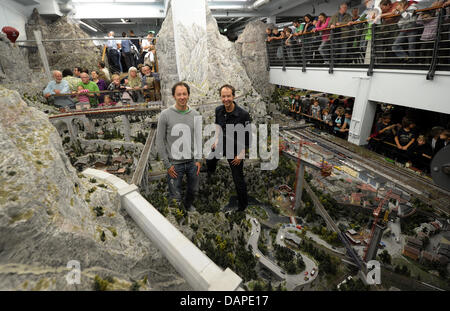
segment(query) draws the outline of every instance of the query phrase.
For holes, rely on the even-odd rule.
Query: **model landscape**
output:
[[[162,102],[145,103],[138,107],[112,112],[107,110],[94,114],[65,115],[44,101],[40,84],[23,53],[0,33],[0,59],[14,55],[15,65],[2,66],[0,78],[0,225],[0,290],[188,290],[192,289],[122,207],[119,194],[112,185],[83,174],[89,168],[105,171],[139,187],[139,193],[216,264],[223,269],[230,268],[242,279],[241,287],[246,290],[349,290],[449,290],[450,226],[447,207],[432,202],[443,194],[422,184],[411,184],[392,168],[373,165],[349,147],[343,152],[347,142],[335,140],[307,126],[302,129],[288,129],[296,121],[282,113],[287,100],[282,90],[270,87],[264,65],[257,59],[265,59],[264,50],[246,42],[255,37],[264,45],[264,23],[251,22],[235,44],[219,34],[216,22],[208,9],[207,22],[207,42],[211,63],[207,73],[209,85],[206,95],[201,87],[195,88],[192,98],[193,107],[203,114],[205,124],[213,122],[211,113],[220,102],[216,89],[226,81],[235,81],[239,103],[260,123],[269,122],[286,127],[280,132],[281,145],[279,165],[275,170],[261,170],[259,160],[246,160],[244,169],[251,201],[246,212],[224,213],[224,209],[236,201],[232,177],[225,161],[220,162],[217,173],[212,178],[200,173],[200,190],[192,211],[183,210],[168,203],[166,172],[151,141],[160,111],[170,104],[170,87],[176,81],[175,70],[170,64],[173,24],[169,12],[159,35],[162,84]],[[367,285],[365,261],[378,260],[381,264],[381,284]],[[67,263],[72,260],[81,262],[83,283],[70,285],[66,280]],[[305,171],[301,199],[295,204],[299,156]],[[63,19],[51,27],[77,28]],[[26,90],[14,88],[18,82],[34,85]],[[31,24],[46,28],[34,13]],[[81,62],[64,55],[64,65]],[[55,60],[50,66],[59,66],[62,60]],[[218,54],[226,48],[230,53]]]

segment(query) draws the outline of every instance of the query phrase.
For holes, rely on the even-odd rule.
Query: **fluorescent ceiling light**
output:
[[[271,1],[269,0],[258,0],[254,2],[253,7],[256,8],[257,8]]]
[[[99,31],[95,28],[89,25],[82,21],[80,21],[80,25],[81,24],[95,32]]]
[[[162,0],[72,0],[73,3],[133,3],[131,2],[140,3],[149,3],[162,2]]]
[[[241,10],[245,8],[244,6],[240,5],[222,5],[212,4],[208,7],[212,10]]]
[[[148,3],[163,2],[160,0],[114,0],[115,3],[128,3],[132,2],[139,3]]]
[[[111,3],[115,0],[72,0],[73,3]]]

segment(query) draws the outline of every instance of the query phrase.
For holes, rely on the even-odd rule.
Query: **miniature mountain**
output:
[[[144,289],[185,290],[190,288],[122,209],[117,192],[110,186],[77,174],[64,153],[60,137],[46,115],[34,108],[29,108],[16,92],[0,87],[0,104],[3,110],[0,119],[0,290],[76,290],[140,288]],[[66,266],[70,260],[79,261],[81,269],[81,284],[69,285],[65,278],[71,270]]]

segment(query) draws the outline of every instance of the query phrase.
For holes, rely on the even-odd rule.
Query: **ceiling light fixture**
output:
[[[82,21],[80,21],[80,25],[81,24],[86,27],[90,29],[95,32],[97,32],[99,31],[95,28],[89,25]]]

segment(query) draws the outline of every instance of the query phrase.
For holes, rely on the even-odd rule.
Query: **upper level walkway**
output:
[[[307,33],[296,35],[288,39],[282,35],[267,43],[267,52],[269,60],[270,80],[272,84],[355,97],[355,101],[349,133],[349,141],[359,145],[365,144],[374,120],[377,102],[385,103],[442,113],[450,114],[450,108],[447,91],[450,84],[450,6],[415,10],[410,22],[403,24],[399,23],[400,15],[384,16],[379,23],[363,21]]]
[[[267,52],[269,60],[270,80],[272,84],[355,97],[355,101],[349,135],[349,141],[358,145],[365,144],[375,117],[376,103],[380,102],[442,113],[450,114],[450,107],[447,92],[450,82],[450,6],[415,11],[415,20],[402,29],[397,24],[400,14],[383,18],[381,23],[356,22],[349,25],[328,28],[295,36],[289,40],[281,36],[267,43]],[[435,23],[435,27],[430,29],[426,25],[431,22]],[[426,28],[431,35],[424,37]],[[425,17],[426,23],[420,23]]]

